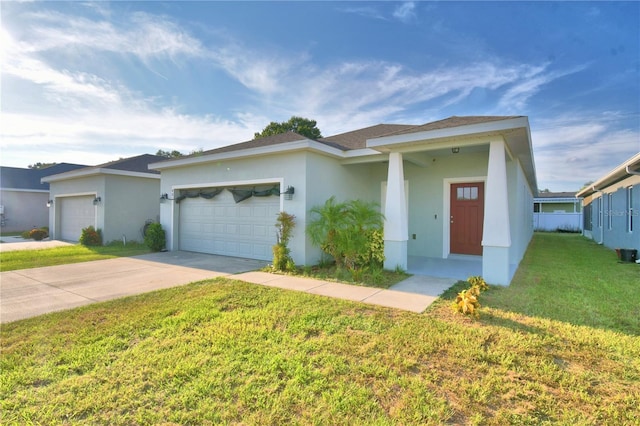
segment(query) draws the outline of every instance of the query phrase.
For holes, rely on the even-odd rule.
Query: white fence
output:
[[[534,213],[534,230],[539,231],[555,231],[559,230],[568,231],[575,231],[577,232],[582,231],[583,225],[582,212],[578,213]]]

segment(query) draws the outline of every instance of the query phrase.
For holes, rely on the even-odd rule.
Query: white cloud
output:
[[[393,13],[394,18],[406,23],[410,21],[415,18],[416,14],[415,13],[415,3],[411,1],[412,2],[403,2],[400,6],[396,7]]]
[[[572,191],[580,189],[585,182],[597,179],[636,153],[640,151],[640,129],[632,130],[621,125],[621,120],[609,113],[600,114],[568,115],[539,121],[532,125],[532,138],[539,185],[541,189],[548,188],[554,191]]]

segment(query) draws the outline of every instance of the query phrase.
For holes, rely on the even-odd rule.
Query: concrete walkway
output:
[[[0,324],[89,304],[186,284],[196,281],[222,276],[251,283],[394,308],[419,313],[423,311],[445,290],[456,281],[423,276],[413,276],[388,290],[323,281],[301,277],[280,275],[256,271],[265,266],[266,262],[253,260],[184,252],[164,252],[126,258],[121,258],[5,272],[0,273]]]
[[[3,252],[21,250],[36,250],[72,245],[74,244],[71,243],[55,240],[46,239],[41,241],[37,241],[23,238],[18,236],[2,236],[0,239],[0,253]]]

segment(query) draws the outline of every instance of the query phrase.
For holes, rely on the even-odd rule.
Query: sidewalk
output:
[[[254,271],[239,274],[227,277],[229,278],[256,284],[305,292],[307,293],[383,306],[419,313],[423,312],[427,307],[437,299],[440,294],[456,282],[452,279],[446,279],[423,276],[413,276],[393,286],[389,289],[383,289],[359,286],[286,275],[280,275]]]

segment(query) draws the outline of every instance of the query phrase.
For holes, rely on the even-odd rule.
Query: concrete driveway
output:
[[[0,273],[0,324],[93,303],[186,284],[195,281],[240,273],[259,269],[266,265],[265,261],[183,252],[162,252],[133,257],[121,258],[6,272]]]

